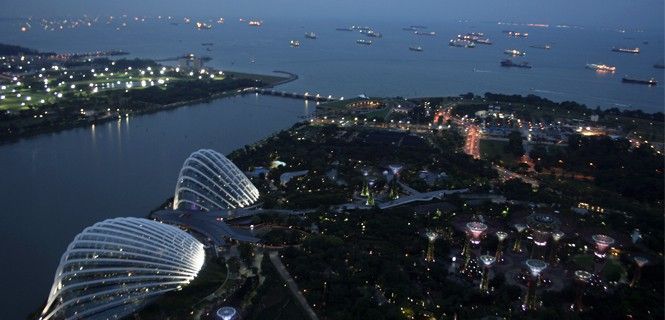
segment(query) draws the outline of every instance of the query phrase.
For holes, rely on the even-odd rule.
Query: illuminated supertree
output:
[[[607,252],[612,245],[614,244],[615,240],[609,236],[600,234],[592,235],[592,239],[595,244],[594,251],[595,259],[595,272],[598,274],[603,269],[606,258]]]
[[[490,255],[482,255],[478,258],[483,267],[483,271],[481,280],[480,284],[480,288],[481,292],[488,292],[489,284],[489,270],[496,260],[494,256]]]
[[[495,256],[496,262],[499,263],[503,261],[503,252],[504,240],[508,237],[508,233],[501,231],[497,231],[496,234],[498,241],[497,248]]]
[[[481,238],[487,229],[487,225],[481,222],[470,222],[465,225],[466,232],[468,239],[463,249],[462,254],[465,258],[464,263],[462,267],[462,271],[466,270],[471,260],[471,249],[478,249],[480,246]]]
[[[534,310],[538,308],[539,304],[538,299],[536,295],[536,288],[540,277],[543,270],[547,268],[547,263],[541,260],[537,259],[530,259],[525,262],[530,272],[530,276],[528,282],[527,289],[527,293],[522,306],[523,310]]]
[[[641,277],[641,271],[644,265],[648,264],[648,259],[644,257],[637,256],[632,259],[635,261],[637,268],[634,273],[633,279],[630,283],[630,287],[632,287],[636,286]]]
[[[582,299],[588,283],[592,276],[592,274],[586,271],[582,270],[578,270],[574,272],[576,288],[575,310],[579,311],[583,311],[584,308]]]
[[[515,224],[514,226],[515,230],[516,228],[517,234],[513,248],[514,253],[521,253],[522,251],[521,242],[523,233],[526,228],[526,225],[522,224]]]
[[[558,228],[560,223],[558,219],[548,214],[536,213],[527,217],[527,225],[531,233],[533,239],[533,243],[530,257],[536,259],[545,259],[547,243],[553,232],[559,229]]]
[[[552,233],[552,237],[553,241],[552,246],[550,253],[550,263],[554,264],[558,263],[558,256],[559,244],[560,240],[564,237],[564,233],[560,231],[559,231]]]
[[[434,251],[434,245],[435,241],[439,238],[440,234],[437,232],[432,230],[428,230],[425,234],[428,239],[428,245],[425,260],[427,262],[435,262]]]

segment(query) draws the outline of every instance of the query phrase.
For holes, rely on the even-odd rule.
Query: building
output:
[[[243,173],[228,159],[223,155],[213,150],[202,149],[193,153],[186,159],[180,172],[175,191],[173,210],[210,211],[241,208],[254,204],[259,199],[259,191]]]
[[[190,283],[198,274],[204,263],[205,257],[204,246],[192,236],[178,228],[143,218],[115,218],[99,222],[85,229],[74,238],[63,255],[56,271],[54,281],[40,319],[116,319],[133,313],[141,308],[151,299],[170,291],[177,290]]]

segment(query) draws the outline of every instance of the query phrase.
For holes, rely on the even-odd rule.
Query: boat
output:
[[[416,35],[429,36],[436,36],[436,33],[432,31],[433,32],[416,31],[414,31],[415,36]]]
[[[468,33],[463,35],[459,35],[458,34],[457,39],[462,40],[467,40],[473,42],[477,44],[483,44],[490,45],[493,43],[488,39],[490,38],[485,37],[484,33],[480,33],[472,32],[473,33]]]
[[[248,23],[249,27],[250,26],[260,27],[262,25],[262,21],[254,20],[250,20]]]
[[[507,30],[504,30],[503,33],[506,34],[511,37],[520,37],[524,38],[528,37],[529,34],[525,32],[519,32]]]
[[[307,32],[309,33],[305,33],[305,38],[310,39],[317,39],[317,35],[313,32]]]
[[[665,65],[662,63],[657,63],[653,65],[654,68],[659,69],[665,69]]]
[[[619,48],[615,47],[610,51],[624,53],[638,54],[640,53],[640,49],[638,47],[632,48]]]
[[[642,79],[630,78],[628,76],[624,76],[622,79],[622,82],[626,83],[643,84],[651,86],[655,86],[657,85],[657,81],[653,78],[646,80]]]
[[[300,42],[297,40],[291,40],[290,42],[290,46],[296,48],[294,47],[298,47],[300,46]]]
[[[355,30],[349,27],[342,27],[340,28],[336,28],[337,31],[353,31]]]
[[[212,29],[212,26],[203,22],[196,22],[195,27],[200,30],[207,30]]]
[[[551,49],[551,46],[548,44],[544,44],[546,45],[534,45],[528,46],[531,48],[542,49],[547,50]]]
[[[424,49],[420,46],[413,46],[409,47],[409,50],[417,52],[422,52],[423,50]]]
[[[525,52],[520,51],[516,49],[508,49],[504,51],[505,54],[513,56],[524,56],[525,54]]]
[[[612,73],[616,71],[616,67],[602,64],[588,64],[587,63],[586,68],[594,70],[598,72],[603,72]]]
[[[506,60],[502,60],[500,64],[504,67],[509,67],[528,68],[532,68],[532,67],[528,62],[524,62],[516,63],[509,59],[504,59]]]
[[[203,46],[213,46],[214,44],[210,42],[206,42],[201,44]]]
[[[467,40],[459,39],[451,39],[449,42],[449,46],[455,47],[466,48],[473,48],[475,47],[475,43],[471,41]]]
[[[370,31],[360,32],[363,33],[368,37],[381,38],[382,36],[382,34],[373,30],[368,30]]]
[[[373,42],[370,40],[362,39],[358,39],[360,40],[356,40],[356,43],[366,45],[371,45]]]

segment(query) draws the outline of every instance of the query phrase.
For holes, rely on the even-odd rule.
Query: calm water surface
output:
[[[0,268],[6,276],[1,277],[0,285],[6,292],[0,300],[0,307],[4,310],[0,319],[23,319],[27,313],[36,309],[47,296],[59,258],[75,235],[88,226],[107,218],[126,216],[144,216],[173,193],[180,166],[191,152],[200,148],[211,148],[226,154],[233,150],[261,139],[275,132],[289,127],[312,111],[313,104],[305,105],[302,101],[273,97],[252,96],[218,100],[208,104],[196,105],[159,113],[135,117],[57,133],[43,135],[13,144],[0,146],[0,201],[2,205],[0,220],[3,230],[0,234]]]

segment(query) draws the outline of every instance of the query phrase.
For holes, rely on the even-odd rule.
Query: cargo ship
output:
[[[309,33],[305,33],[305,38],[310,39],[317,39],[317,35],[313,32],[307,32]]]
[[[525,52],[520,51],[516,49],[508,49],[504,51],[505,54],[513,56],[524,56],[525,54]]]
[[[459,35],[458,34],[457,39],[463,40],[467,40],[478,44],[483,44],[490,45],[493,43],[488,39],[490,38],[485,37],[484,33],[480,33],[472,32],[473,33],[468,33],[463,35]]]
[[[504,30],[503,33],[506,34],[511,37],[518,37],[527,38],[529,34],[525,32],[518,32],[514,31]]]
[[[544,44],[546,45],[533,45],[529,46],[532,48],[548,50],[552,47],[548,44]]]
[[[615,47],[610,51],[624,53],[638,54],[640,53],[640,49],[638,47],[632,48],[619,48]]]
[[[459,39],[451,39],[449,42],[449,46],[455,47],[466,48],[473,48],[475,47],[475,43],[471,41],[467,40]]]
[[[598,72],[609,73],[613,73],[616,71],[616,67],[602,64],[588,64],[587,63],[586,68],[594,70]]]
[[[646,80],[642,79],[630,78],[628,76],[624,76],[622,79],[622,82],[626,83],[643,84],[651,86],[655,86],[657,85],[657,81],[653,78]]]
[[[436,33],[432,31],[433,32],[416,31],[414,31],[415,36],[416,35],[429,36],[436,36]]]
[[[661,63],[657,63],[653,65],[654,68],[659,69],[665,69],[665,65]]]
[[[354,31],[354,29],[347,27],[344,27],[340,28],[336,28],[337,31]]]
[[[366,31],[361,31],[361,33],[362,33],[369,37],[380,38],[382,37],[382,34],[373,30],[368,30]]]
[[[290,46],[296,48],[294,47],[298,47],[300,46],[300,42],[297,40],[291,40],[290,42]]]
[[[360,39],[356,41],[356,43],[366,45],[371,45],[373,42],[370,40]]]
[[[528,68],[532,68],[532,66],[527,62],[516,63],[509,59],[504,59],[506,60],[502,60],[500,64],[501,64],[502,67],[509,67]]]
[[[424,49],[420,46],[411,46],[413,47],[409,47],[409,50],[417,52],[422,52],[423,50]]]
[[[250,20],[248,23],[249,27],[250,26],[260,27],[262,25],[262,21],[254,20]]]

